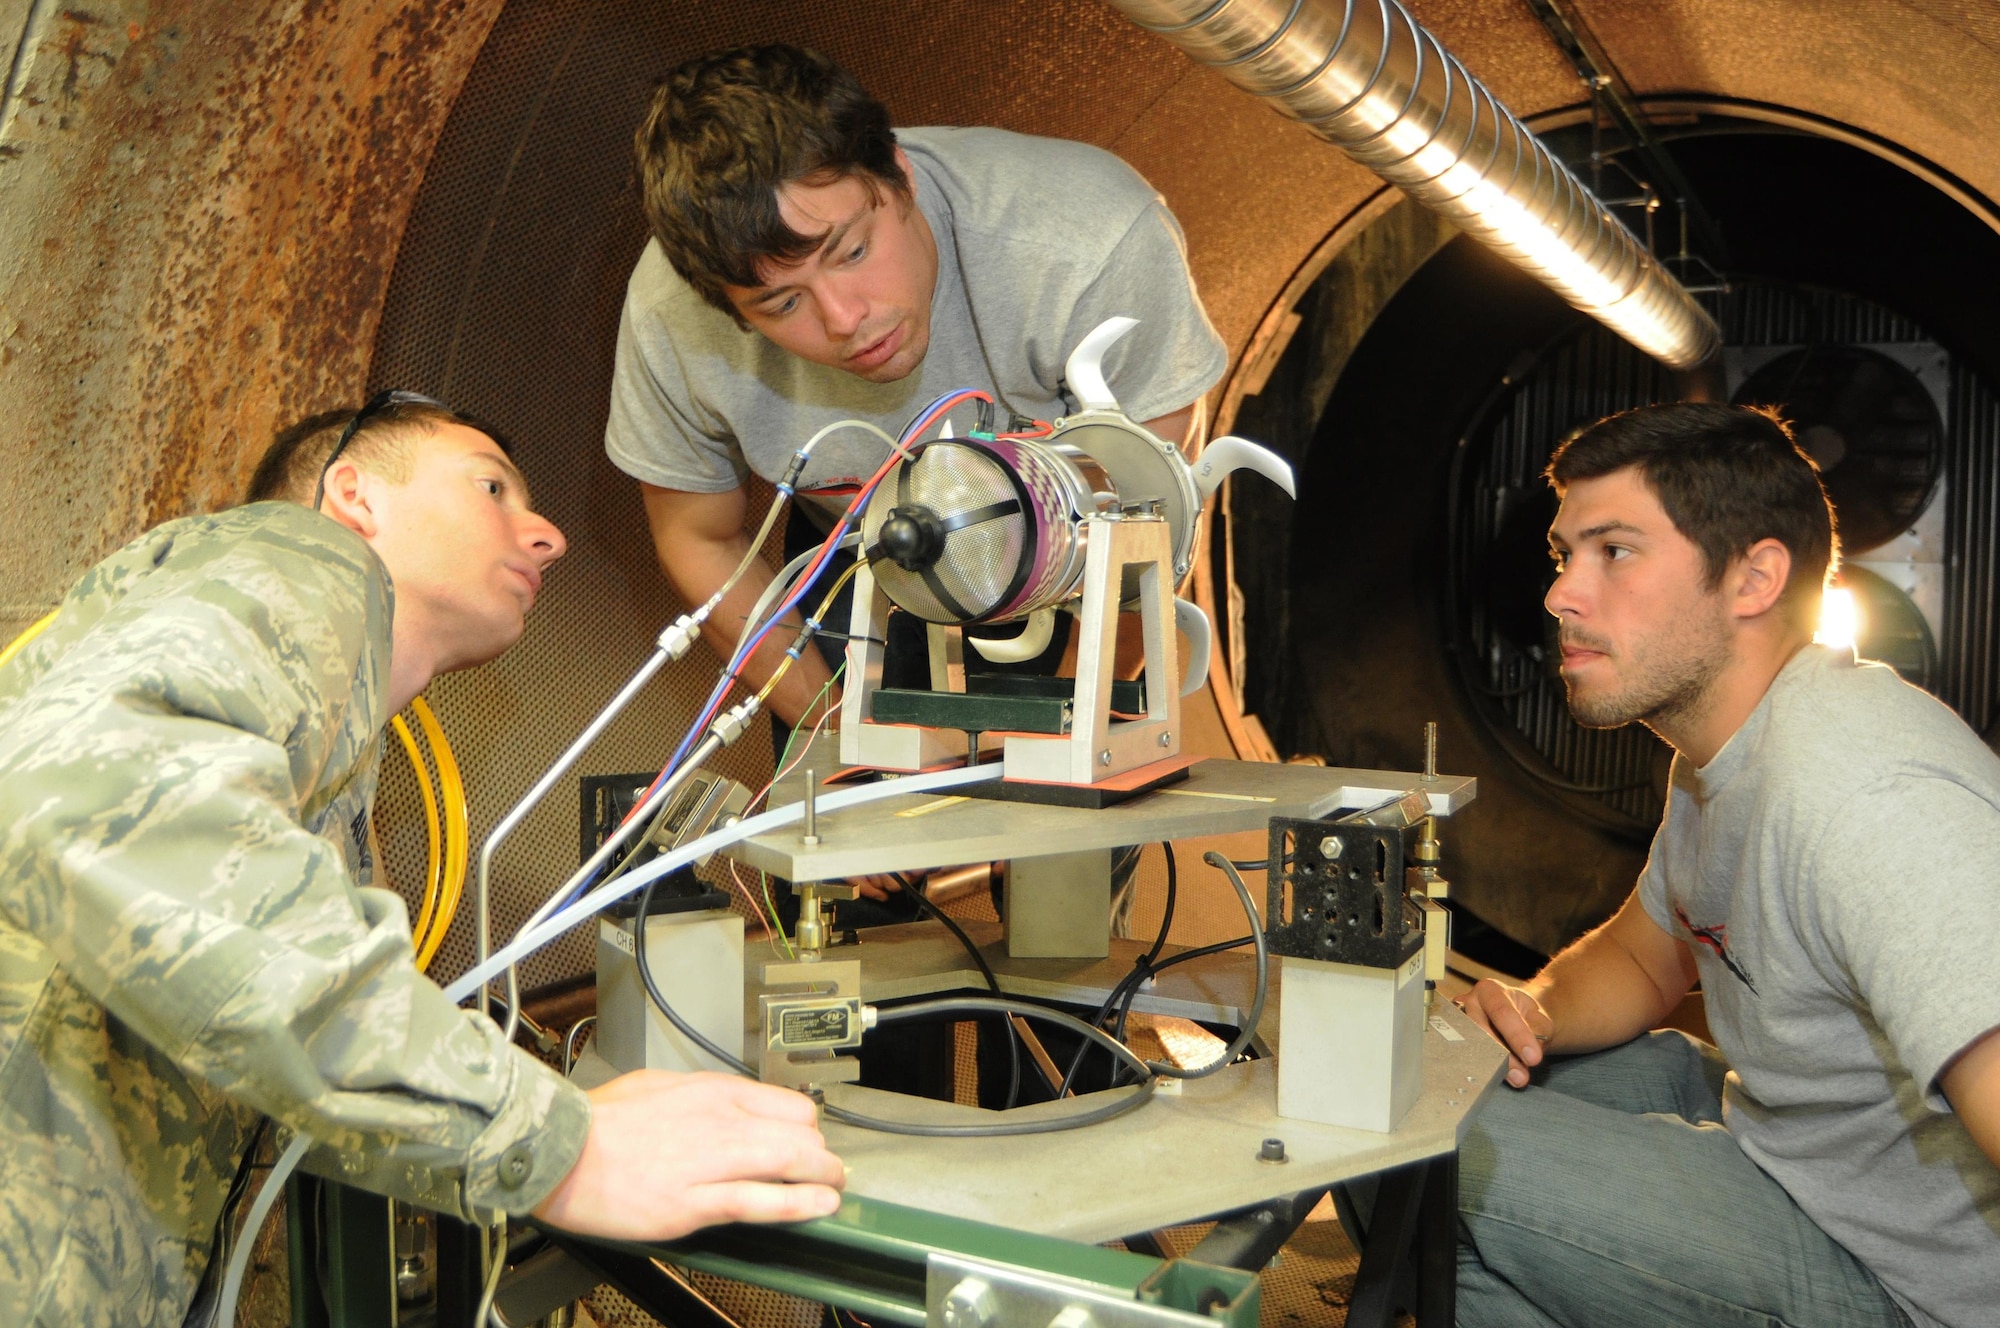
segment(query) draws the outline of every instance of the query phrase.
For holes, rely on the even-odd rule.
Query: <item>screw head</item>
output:
[[[944,1328],[991,1328],[998,1316],[998,1301],[991,1285],[982,1278],[968,1277],[961,1280],[947,1295],[941,1306],[941,1316]]]
[[[1170,731],[1162,730],[1159,736],[1158,741],[1160,746],[1165,747],[1170,746],[1172,741],[1172,735]]]
[[[1277,1138],[1267,1138],[1262,1141],[1258,1154],[1258,1161],[1270,1163],[1283,1163],[1288,1161],[1284,1140]]]
[[[1112,754],[1110,749],[1102,749],[1098,756],[1098,761],[1101,766],[1109,766],[1112,761]]]
[[[1338,835],[1326,835],[1321,840],[1319,846],[1319,853],[1322,858],[1329,859],[1334,859],[1339,857],[1344,847],[1343,842]]]

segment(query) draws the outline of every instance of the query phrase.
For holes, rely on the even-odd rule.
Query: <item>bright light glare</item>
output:
[[[1842,649],[1853,649],[1861,630],[1860,612],[1852,592],[1844,588],[1830,587],[1824,591],[1819,627],[1814,637],[1815,643]]]

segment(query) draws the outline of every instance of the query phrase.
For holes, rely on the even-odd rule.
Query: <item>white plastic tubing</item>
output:
[[[548,920],[527,930],[446,988],[446,996],[456,1004],[469,998],[509,966],[604,909],[642,889],[650,881],[744,839],[790,824],[802,818],[803,804],[790,804],[719,829],[629,872],[551,916]],[[218,1317],[218,1323],[231,1323],[253,1244],[278,1194],[312,1145],[309,1136],[296,1133],[280,1157],[248,1215],[225,1275],[220,1305],[232,1317]],[[885,780],[816,799],[819,816],[886,798],[946,790],[1000,777],[1001,765],[993,764]]]

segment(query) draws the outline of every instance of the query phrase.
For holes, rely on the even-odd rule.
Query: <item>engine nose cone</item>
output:
[[[920,572],[934,565],[943,552],[945,536],[939,516],[927,507],[917,504],[894,507],[878,533],[879,548],[899,567],[908,572]]]

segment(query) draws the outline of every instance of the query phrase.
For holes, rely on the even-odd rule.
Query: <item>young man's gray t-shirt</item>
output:
[[[928,403],[949,390],[978,387],[1024,416],[1052,420],[1067,409],[1059,391],[1065,360],[1078,341],[1107,317],[1125,314],[1140,322],[1105,358],[1106,379],[1128,415],[1142,421],[1172,413],[1198,400],[1222,375],[1226,355],[1195,294],[1180,229],[1155,191],[1119,158],[1089,145],[979,128],[930,128],[898,131],[912,164],[916,199],[938,245],[929,352],[919,369],[898,382],[880,384],[797,358],[702,301],[672,270],[656,241],[649,243],[630,279],[621,323],[606,440],[607,455],[625,473],[655,486],[693,492],[723,492],[740,486],[750,470],[774,480],[813,431],[844,418],[866,419],[894,436]],[[881,441],[856,429],[829,435],[813,452],[804,487],[833,487],[865,480],[889,454]]]
[[[1674,760],[1668,810],[1639,883],[1640,901],[1658,924],[1690,945],[1698,962],[1709,1024],[1732,1069],[1725,1091],[1724,1122],[1746,1154],[1782,1185],[1817,1224],[1868,1266],[1919,1325],[2000,1325],[2000,1175],[1943,1100],[1936,1081],[1953,1057],[2000,1022],[2000,761],[1949,709],[1879,665],[1856,665],[1850,653],[1809,646],[1785,666],[1753,714],[1706,767]]]

